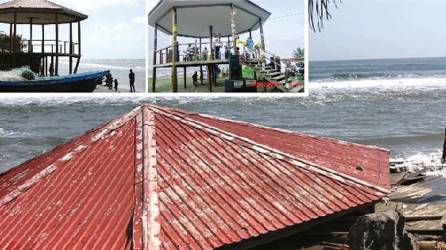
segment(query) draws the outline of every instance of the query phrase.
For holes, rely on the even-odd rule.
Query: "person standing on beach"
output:
[[[50,63],[49,71],[50,75],[50,76],[54,76],[54,67],[53,63]]]
[[[130,92],[136,92],[135,87],[135,75],[132,69],[130,69],[129,77],[130,85]]]
[[[194,88],[197,88],[199,86],[198,81],[198,73],[196,70],[192,77],[193,83]]]
[[[441,161],[443,165],[444,164],[446,160],[446,128],[445,130],[445,138],[443,146],[443,153]]]
[[[115,79],[114,82],[114,86],[115,92],[118,92],[118,86],[119,84],[117,79]]]

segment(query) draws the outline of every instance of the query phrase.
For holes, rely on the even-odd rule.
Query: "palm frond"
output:
[[[332,17],[330,11],[331,6],[334,6],[336,9],[338,3],[342,3],[342,0],[308,0],[308,2],[309,23],[314,32],[319,31],[321,31],[324,25],[324,21],[329,21]]]

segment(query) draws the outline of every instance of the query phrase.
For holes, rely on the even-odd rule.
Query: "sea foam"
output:
[[[368,89],[378,89],[381,91],[392,90],[415,89],[424,89],[428,90],[434,88],[439,88],[446,89],[446,77],[419,77],[415,78],[403,78],[381,79],[372,79],[354,80],[332,81],[311,81],[309,85],[310,91],[324,90],[338,90],[343,89],[347,90]]]

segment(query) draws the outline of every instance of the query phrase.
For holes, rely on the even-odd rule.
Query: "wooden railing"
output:
[[[25,46],[23,50],[23,52],[27,53],[31,52],[32,53],[50,53],[55,54],[56,52],[56,40],[44,40],[43,44],[42,45],[42,40],[23,40],[23,42]],[[58,53],[61,54],[70,54],[70,42],[68,41],[63,41],[59,40],[58,45],[59,43],[59,48]],[[79,44],[74,42],[71,44],[72,48],[72,55],[79,55]]]

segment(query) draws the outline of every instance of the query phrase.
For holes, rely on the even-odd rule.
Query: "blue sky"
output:
[[[303,47],[304,43],[304,0],[283,0],[279,1],[275,0],[251,0],[273,14],[265,24],[264,28],[266,49],[271,52],[276,54],[283,58],[287,58],[292,56],[292,51],[298,47]],[[171,45],[171,38],[163,33],[159,32],[159,36],[158,47],[161,48]],[[149,63],[152,62],[153,44],[153,28],[149,26]],[[148,0],[147,8],[149,12],[158,2],[158,0]],[[260,40],[259,30],[253,31],[253,38],[255,42]],[[179,38],[179,42],[192,41],[189,39]],[[287,15],[292,15],[284,18],[276,18]]]
[[[82,37],[83,57],[90,59],[144,59],[146,39],[146,17],[144,9],[145,4],[144,0],[51,0],[54,2],[83,13],[89,15],[88,19],[82,23]],[[69,41],[68,26],[61,27],[61,40]],[[28,38],[29,30],[28,26],[19,27],[18,32],[23,34]],[[4,31],[9,32],[9,27],[0,24],[0,31]],[[37,26],[34,30],[34,36],[40,37],[40,30]],[[45,35],[54,36],[53,30],[48,30]],[[0,4],[7,1],[0,0]]]
[[[344,0],[337,8],[331,10],[333,19],[325,23],[325,28],[319,33],[310,32],[310,60],[368,59],[375,58],[399,58],[422,57],[441,57],[446,56],[445,12],[446,8],[446,1],[442,0]]]

